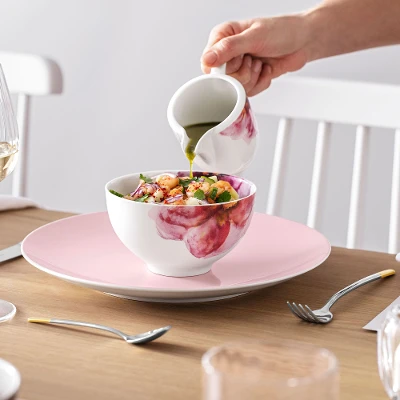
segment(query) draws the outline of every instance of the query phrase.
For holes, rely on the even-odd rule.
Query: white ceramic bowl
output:
[[[21,378],[19,373],[17,369],[10,363],[0,358],[0,400],[9,400],[14,399],[19,389],[21,382]]]
[[[233,207],[231,203],[222,204],[187,206],[175,206],[136,202],[113,195],[110,190],[125,194],[132,192],[139,185],[139,172],[114,179],[106,184],[106,200],[109,217],[114,230],[124,245],[144,261],[151,272],[163,275],[177,277],[193,276],[207,273],[215,262],[232,250],[246,232],[252,218],[256,189],[255,185],[249,181],[238,177],[226,175],[216,175],[221,179],[228,180],[241,197]],[[188,171],[150,171],[142,174],[152,177],[166,172],[184,176],[188,176]],[[206,173],[194,172],[195,175],[203,175]]]

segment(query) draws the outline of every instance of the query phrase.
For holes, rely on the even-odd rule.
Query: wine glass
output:
[[[13,111],[11,99],[3,71],[0,64],[0,182],[6,178],[14,169],[17,162],[18,154],[18,146],[19,140],[17,122]],[[10,319],[15,315],[16,309],[12,303],[0,299],[0,323]]]
[[[334,355],[328,350],[300,343],[280,341],[250,341],[234,342],[210,349],[202,358],[204,382],[203,387],[203,400],[241,400],[245,399],[258,400],[272,399],[277,400],[337,400],[339,395],[339,385],[338,364]]]
[[[4,180],[14,169],[17,161],[18,149],[18,141],[19,141],[17,124],[13,110],[10,96],[3,71],[0,64],[0,181]]]
[[[391,400],[400,400],[400,306],[397,305],[387,313],[387,314],[381,328],[378,332],[378,364],[380,377],[386,392]]]

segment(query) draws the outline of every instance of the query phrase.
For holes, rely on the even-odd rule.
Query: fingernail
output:
[[[250,57],[249,56],[247,60],[246,63],[247,61],[247,65],[250,69],[252,65],[252,58]]]
[[[202,59],[204,63],[208,65],[212,65],[216,62],[218,57],[216,53],[213,51],[209,51],[204,54]]]
[[[262,62],[260,60],[256,60],[253,65],[253,70],[255,73],[259,73],[261,70],[262,66]]]

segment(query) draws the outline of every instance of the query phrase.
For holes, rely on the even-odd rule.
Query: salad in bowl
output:
[[[239,199],[238,194],[229,181],[225,180],[223,176],[212,175],[210,176],[201,175],[190,178],[189,176],[180,176],[169,173],[166,173],[150,178],[142,174],[139,175],[140,179],[138,186],[132,192],[125,195],[112,190],[109,191],[114,195],[136,202],[173,205],[201,205],[221,203],[235,201]]]
[[[106,198],[109,217],[114,230],[124,245],[144,261],[151,272],[163,275],[178,277],[191,276],[207,273],[214,263],[234,248],[248,229],[252,216],[256,190],[255,185],[246,179],[230,175],[194,172],[191,179],[187,171],[154,171],[143,173],[137,173],[116,178],[106,184]]]

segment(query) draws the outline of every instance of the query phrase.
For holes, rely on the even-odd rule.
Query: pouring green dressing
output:
[[[190,178],[194,177],[193,176],[193,162],[196,156],[195,151],[198,142],[203,135],[208,131],[216,126],[222,122],[208,122],[197,124],[189,125],[184,128],[189,139],[189,141],[186,147],[185,152],[186,156],[189,161],[190,165]]]

